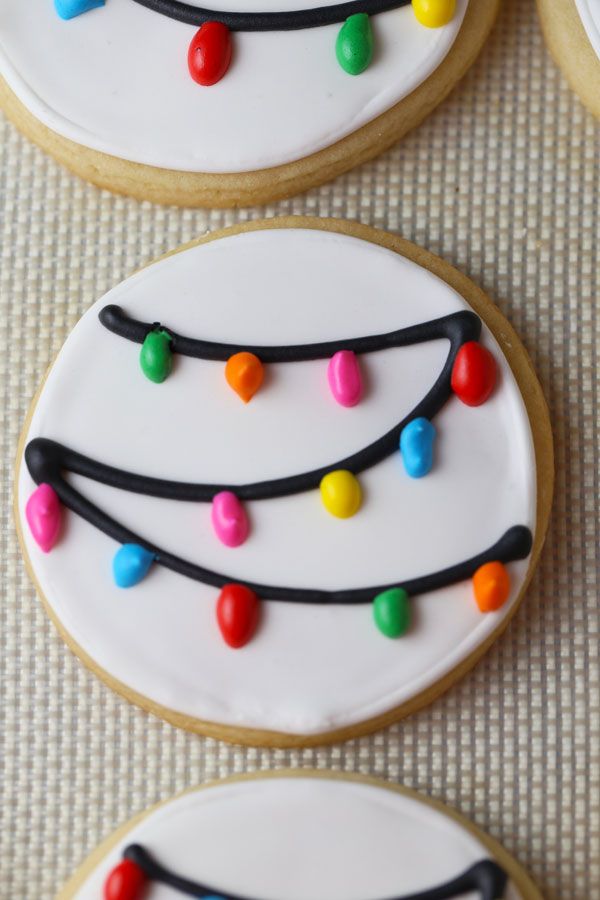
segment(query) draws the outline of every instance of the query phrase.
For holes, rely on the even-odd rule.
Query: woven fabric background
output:
[[[232,773],[293,765],[367,772],[409,785],[450,803],[498,838],[531,872],[547,898],[600,899],[600,764],[598,467],[600,322],[597,311],[600,265],[600,128],[570,91],[544,47],[533,0],[506,0],[495,31],[476,65],[440,109],[390,153],[333,183],[272,207],[234,212],[176,210],[114,197],[76,180],[0,120],[1,310],[0,399],[2,457],[0,791],[0,897],[4,900],[50,899],[86,854],[109,832],[135,812],[187,786]],[[30,400],[49,362],[78,318],[95,299],[141,264],[207,230],[237,221],[282,213],[344,216],[397,232],[441,255],[482,285],[514,323],[530,351],[551,408],[557,450],[557,489],[553,520],[543,559],[525,603],[502,639],[468,677],[431,707],[380,734],[327,749],[288,752],[237,748],[187,735],[139,711],[107,690],[70,655],[43,613],[22,563],[11,518],[12,469],[18,435]]]

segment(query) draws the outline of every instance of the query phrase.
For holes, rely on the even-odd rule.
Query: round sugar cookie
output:
[[[473,62],[493,24],[500,0],[413,0],[318,0],[223,0],[217,9],[208,10],[195,0],[26,0],[4,0],[0,17],[0,105],[23,132],[72,171],[99,186],[154,202],[215,207],[254,205],[290,196],[330,179],[385,150],[420,121],[447,95]]]
[[[522,597],[543,542],[552,494],[552,444],[546,406],[525,351],[508,323],[479,289],[440,259],[391,234],[348,222],[292,217],[242,225],[209,235],[147,267],[110,291],[81,318],[51,368],[25,424],[18,457],[17,516],[25,558],[44,604],[69,646],[114,689],[149,710],[182,727],[233,742],[304,746],[349,737],[383,726],[432,700],[470,667],[506,625]]]
[[[528,876],[500,845],[454,811],[411,790],[366,777],[304,770],[279,771],[253,776],[241,776],[189,790],[145,812],[128,822],[90,855],[56,900],[173,900],[185,896],[219,898],[267,898],[285,900],[357,900],[395,897],[399,900],[462,898],[466,900],[541,900],[540,894]]]
[[[562,70],[574,91],[595,116],[600,118],[600,0],[537,0],[538,9],[546,41],[555,60]]]

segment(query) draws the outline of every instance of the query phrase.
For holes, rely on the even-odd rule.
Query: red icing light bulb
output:
[[[104,886],[104,900],[142,900],[146,883],[146,877],[144,871],[135,863],[128,859],[124,859],[109,873]]]
[[[452,389],[462,402],[470,406],[478,406],[484,403],[492,393],[496,382],[496,364],[493,356],[488,350],[476,341],[468,341],[460,348],[455,359],[451,376],[451,385]]]
[[[256,594],[244,585],[236,584],[228,584],[223,587],[218,599],[216,612],[218,624],[225,642],[232,648],[237,649],[248,643],[253,636],[258,624],[260,609],[260,601]]]
[[[188,65],[191,76],[195,82],[204,86],[214,85],[224,77],[230,65],[232,53],[232,44],[230,31],[224,24],[214,21],[210,21],[203,24],[191,41],[188,52]]]

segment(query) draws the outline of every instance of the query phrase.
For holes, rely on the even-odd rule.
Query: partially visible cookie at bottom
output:
[[[241,776],[192,789],[145,812],[124,825],[89,856],[62,891],[56,900],[172,900],[185,896],[258,900],[277,897],[281,900],[381,900],[392,897],[402,900],[461,898],[465,900],[541,900],[541,895],[525,871],[499,844],[454,811],[411,790],[367,777],[301,770],[285,770],[252,776]]]
[[[538,9],[546,42],[555,60],[562,70],[571,86],[586,106],[596,117],[600,119],[600,0],[537,0]]]
[[[443,261],[396,236],[349,222],[291,217],[249,224],[212,234],[136,273],[96,303],[70,334],[32,406],[18,454],[17,521],[27,564],[46,608],[68,645],[111,687],[133,702],[183,728],[234,742],[303,747],[348,738],[384,726],[430,702],[472,666],[506,627],[523,596],[543,543],[552,495],[552,439],[544,398],[527,356],[512,328],[481,290]]]

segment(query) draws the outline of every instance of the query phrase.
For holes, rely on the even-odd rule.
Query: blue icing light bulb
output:
[[[433,450],[436,433],[435,427],[428,419],[421,417],[413,420],[402,430],[400,437],[400,450],[406,472],[412,478],[421,478],[429,473],[433,464]]]
[[[118,587],[127,588],[134,586],[141,582],[147,574],[154,560],[154,555],[140,545],[132,544],[123,544],[116,553],[113,560],[113,573],[115,582]]]
[[[78,16],[92,9],[106,5],[104,0],[55,0],[55,9],[60,18],[67,20]]]

